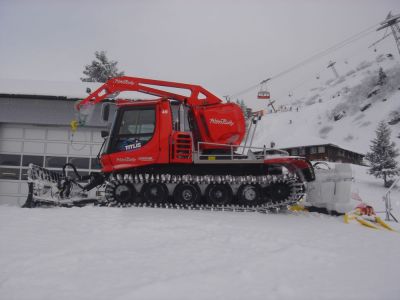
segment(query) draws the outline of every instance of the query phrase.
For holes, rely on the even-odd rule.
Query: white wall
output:
[[[27,162],[32,158],[37,160],[41,159],[43,167],[55,161],[54,157],[65,162],[70,159],[75,158],[84,158],[80,161],[86,165],[82,168],[77,169],[82,172],[89,172],[95,169],[94,160],[101,146],[102,140],[100,133],[100,129],[94,128],[79,128],[77,132],[73,135],[68,127],[42,126],[0,123],[0,204],[15,205],[21,205],[25,202],[27,194],[27,185],[24,174],[26,174],[27,166]],[[52,169],[60,169],[56,168],[49,168]]]

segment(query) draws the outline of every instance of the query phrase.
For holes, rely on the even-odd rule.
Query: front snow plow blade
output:
[[[67,164],[63,167],[62,172],[53,171],[30,163],[28,171],[28,196],[26,201],[22,207],[26,208],[41,207],[47,207],[58,206],[62,207],[83,206],[89,204],[96,204],[100,202],[96,197],[90,197],[88,192],[93,185],[93,177],[98,177],[92,175],[84,177],[80,177],[74,166]],[[65,170],[68,166],[72,167],[76,175],[77,175],[75,179],[67,176]],[[90,183],[84,186],[81,185],[77,180],[91,179]],[[97,179],[96,186],[101,179]]]

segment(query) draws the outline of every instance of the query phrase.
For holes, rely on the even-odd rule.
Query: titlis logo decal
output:
[[[233,126],[234,124],[235,123],[231,120],[226,119],[222,118],[222,119],[211,118],[209,122],[211,123],[209,124],[224,125]]]
[[[136,149],[141,147],[143,145],[139,142],[135,142],[134,144],[126,145],[125,148],[126,151]]]
[[[120,79],[116,79],[115,82],[117,83],[131,85],[135,85],[135,82],[133,81],[131,81],[127,79],[122,80]]]

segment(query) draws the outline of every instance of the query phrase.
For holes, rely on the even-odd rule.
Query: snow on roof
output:
[[[88,87],[93,91],[99,87],[102,83],[82,82],[77,81],[75,82],[60,82],[56,81],[34,80],[1,79],[0,80],[0,94],[19,95],[51,96],[71,98],[83,98],[87,96],[86,89]]]
[[[293,148],[309,146],[324,145],[330,144],[334,145],[328,140],[327,140],[313,136],[308,135],[304,137],[303,137],[301,141],[295,140],[294,141],[292,137],[280,140],[278,145],[276,145],[280,148]],[[337,145],[336,145],[336,146],[340,147]]]

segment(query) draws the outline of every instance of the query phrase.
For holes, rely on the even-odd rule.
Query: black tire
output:
[[[286,200],[290,197],[291,193],[291,188],[290,183],[286,182],[275,182],[277,183],[273,183],[268,186],[264,188],[264,196],[266,200],[266,202],[282,202]]]
[[[232,194],[232,190],[230,186],[226,184],[214,184],[212,183],[207,186],[205,193],[206,200],[208,204],[217,205],[224,205],[231,204],[233,196]]]
[[[168,189],[166,185],[162,183],[148,183],[144,184],[141,190],[142,196],[143,194],[144,201],[151,203],[157,204],[161,204],[167,202],[168,198]]]
[[[238,204],[248,206],[253,206],[258,205],[261,201],[261,189],[259,185],[257,184],[242,184],[239,188],[237,194],[237,200]]]
[[[137,198],[137,193],[134,187],[134,186],[129,183],[121,183],[112,188],[110,187],[106,188],[106,193],[108,202],[113,202],[117,204],[122,204],[122,205],[134,203]]]
[[[174,202],[178,204],[189,205],[195,205],[200,203],[201,197],[201,193],[199,188],[197,185],[188,183],[181,183],[176,186],[174,190],[173,195]]]

